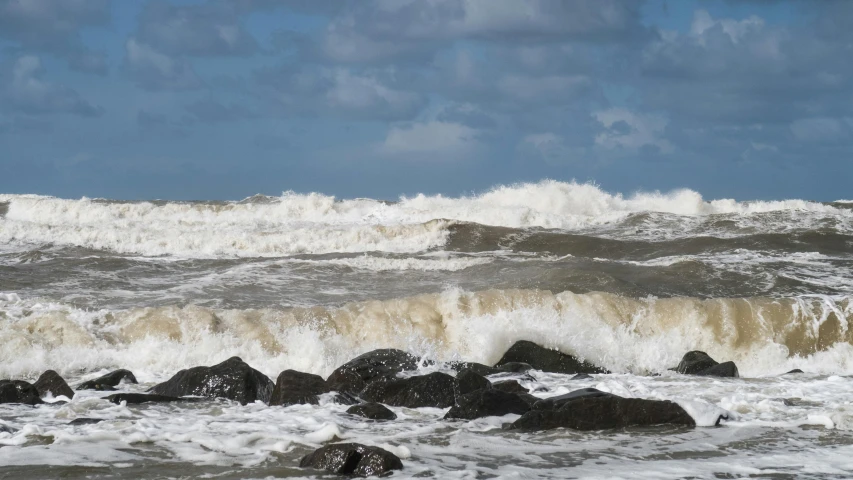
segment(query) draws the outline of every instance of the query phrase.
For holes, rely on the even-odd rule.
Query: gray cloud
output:
[[[70,68],[88,73],[105,74],[107,70],[104,53],[92,51],[85,46],[80,37],[80,29],[105,25],[110,21],[110,0],[0,0],[0,38],[16,43],[20,50],[50,53],[68,59]]]
[[[102,114],[102,109],[93,105],[85,100],[75,91],[63,85],[50,82],[44,79],[44,70],[39,57],[28,55],[19,57],[3,66],[0,72],[0,101],[8,110],[29,114],[43,114],[64,113],[88,117],[94,117]]]
[[[124,72],[142,88],[149,90],[191,90],[199,88],[203,85],[189,61],[184,58],[175,58],[158,51],[150,46],[140,42],[134,38],[129,38],[125,46],[126,53],[123,66]]]

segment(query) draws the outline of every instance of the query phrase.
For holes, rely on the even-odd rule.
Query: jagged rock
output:
[[[302,458],[299,464],[303,469],[308,467],[327,471],[337,474],[367,477],[368,476],[378,476],[389,473],[393,470],[402,470],[403,466],[401,460],[395,455],[381,448],[353,443],[327,445]]]
[[[728,361],[729,362],[724,362],[701,371],[695,375],[706,376],[725,377],[738,378],[739,374],[738,370],[734,362]]]
[[[43,398],[50,394],[54,397],[62,396],[63,395],[69,398],[73,398],[74,392],[61,376],[56,372],[52,370],[48,370],[43,373],[33,385],[38,391],[41,397]]]
[[[444,419],[466,419],[470,420],[483,417],[494,416],[501,416],[509,414],[522,414],[530,410],[530,405],[523,399],[519,395],[498,390],[490,389],[481,389],[456,398],[456,404],[445,415]]]
[[[198,399],[192,398],[183,398],[171,396],[154,394],[132,393],[120,393],[107,396],[106,400],[119,405],[123,400],[129,405],[133,404],[154,403],[182,402],[193,401],[198,401]]]
[[[674,370],[680,374],[725,377],[739,377],[736,365],[732,362],[726,362],[721,364],[715,360],[706,353],[701,351],[690,351],[684,355],[680,363]]]
[[[359,393],[370,383],[382,379],[394,378],[398,372],[417,369],[418,358],[404,351],[396,349],[378,349],[361,355],[339,367],[328,377],[327,382],[332,390],[340,392]]]
[[[580,373],[575,375],[570,379],[573,380],[588,380],[593,379],[595,378],[590,375],[585,373]]]
[[[508,380],[506,381],[496,382],[491,385],[494,389],[509,393],[528,393],[528,389],[522,386],[518,381],[514,380]]]
[[[101,419],[84,417],[80,417],[75,419],[68,423],[68,425],[83,425],[96,424],[105,421],[105,419]]]
[[[331,389],[326,381],[321,377],[317,375],[295,371],[290,369],[281,372],[277,379],[269,404],[272,406],[285,406],[299,404],[319,404],[319,395],[330,392]]]
[[[265,403],[269,403],[274,386],[273,382],[262,373],[252,368],[238,357],[232,357],[221,363],[210,367],[200,366],[180,371],[168,380],[153,387],[150,392],[157,394],[175,397],[190,396],[199,396],[211,398],[225,398],[239,402],[244,405],[259,400]]]
[[[625,398],[591,389],[585,389],[580,393],[569,398],[575,392],[565,395],[562,401],[554,401],[550,403],[553,408],[546,408],[548,404],[541,405],[541,401],[509,427],[527,431],[547,430],[557,428],[569,428],[583,431],[658,425],[678,425],[694,427],[695,422],[682,407],[673,402],[632,398]]]
[[[510,362],[521,362],[529,364],[535,369],[548,372],[567,374],[588,373],[609,373],[605,370],[587,362],[583,362],[570,355],[558,351],[545,348],[529,341],[518,341],[508,350],[496,365],[498,369]]]
[[[388,405],[412,408],[428,407],[445,408],[453,405],[455,400],[454,387],[454,378],[444,373],[436,372],[427,375],[404,378],[398,378],[374,382],[368,385],[361,393],[361,397],[369,401],[383,403]]]
[[[582,397],[599,397],[613,395],[593,388],[586,388],[575,390],[566,394],[556,396],[537,400],[532,409],[541,410],[551,410],[558,409],[570,402]]]
[[[359,416],[374,420],[393,420],[397,418],[397,415],[392,411],[380,403],[371,402],[367,403],[364,403],[350,407],[346,412],[350,414]]]
[[[522,362],[506,362],[501,364],[497,367],[500,371],[504,372],[519,373],[523,373],[534,369],[534,367],[528,363]]]
[[[454,393],[456,397],[481,389],[487,389],[491,388],[491,382],[484,377],[470,370],[461,370],[454,379]]]
[[[138,382],[134,375],[131,371],[124,369],[120,369],[109,373],[96,379],[84,382],[77,387],[78,390],[89,390],[110,391],[114,390],[116,386],[123,382],[128,383],[137,384]]]
[[[486,376],[499,373],[503,371],[497,368],[474,362],[449,362],[448,365],[452,370],[459,372],[466,370],[470,370],[482,376]]]
[[[31,405],[39,404],[43,403],[37,389],[31,384],[25,381],[19,380],[0,380],[0,403],[17,403]]]

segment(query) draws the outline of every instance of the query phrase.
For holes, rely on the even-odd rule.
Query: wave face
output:
[[[629,298],[606,293],[554,293],[538,290],[494,290],[473,293],[453,290],[384,301],[355,302],[336,307],[269,308],[242,310],[206,308],[192,305],[89,311],[63,304],[31,302],[9,294],[0,298],[4,318],[0,322],[0,340],[5,347],[0,355],[0,377],[34,376],[48,366],[68,375],[120,365],[149,378],[238,354],[273,378],[286,367],[326,375],[349,359],[374,348],[396,347],[441,360],[463,359],[493,364],[514,341],[526,339],[579,356],[616,372],[640,374],[661,373],[677,364],[684,352],[699,348],[718,358],[735,360],[744,375],[776,374],[798,367],[814,373],[853,373],[853,303],[849,297],[839,301],[826,298],[774,299]]]

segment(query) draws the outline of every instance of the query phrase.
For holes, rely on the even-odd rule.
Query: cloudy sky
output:
[[[239,199],[256,193],[277,194],[289,190],[387,198],[418,192],[457,194],[482,190],[494,185],[548,178],[596,182],[611,192],[691,187],[709,198],[809,198],[828,201],[853,195],[853,1],[617,0],[369,0],[348,1],[292,0],[0,0],[0,192],[120,198]]]

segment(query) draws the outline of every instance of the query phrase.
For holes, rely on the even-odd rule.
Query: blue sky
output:
[[[238,199],[257,193],[278,194],[285,190],[318,191],[343,197],[393,198],[415,192],[457,194],[482,190],[494,185],[548,178],[596,182],[609,191],[693,188],[708,198],[806,198],[825,200],[851,197],[853,162],[853,1],[623,0],[366,0],[331,2],[304,0],[111,1],[107,0],[0,0],[0,192],[140,199]]]

